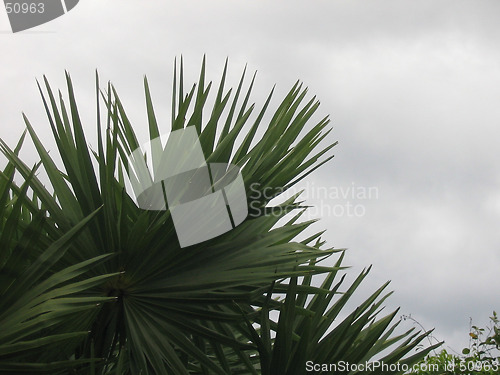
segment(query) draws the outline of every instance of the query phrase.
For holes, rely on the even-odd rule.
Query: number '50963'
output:
[[[43,3],[5,3],[6,10],[8,14],[12,13],[17,14],[29,14],[44,13],[45,9],[45,4]]]
[[[469,362],[461,362],[460,365],[460,371],[464,371],[462,372],[469,371],[469,372],[476,371],[490,371],[492,370],[497,373],[500,368],[499,364],[495,362],[493,363],[487,363],[475,362],[471,361]]]

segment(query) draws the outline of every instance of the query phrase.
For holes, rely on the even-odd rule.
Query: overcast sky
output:
[[[334,160],[307,179],[309,202],[317,207],[310,215],[323,217],[316,229],[327,229],[325,236],[331,246],[349,248],[345,263],[353,266],[352,277],[364,267],[373,264],[371,275],[363,290],[364,296],[390,278],[394,295],[388,300],[389,307],[401,306],[401,314],[410,314],[427,328],[436,327],[434,335],[458,351],[467,343],[469,317],[484,325],[492,311],[500,308],[499,291],[500,243],[500,126],[500,1],[412,1],[200,0],[194,1],[82,0],[72,11],[54,21],[25,32],[11,34],[6,12],[0,10],[0,137],[13,146],[24,129],[20,111],[25,111],[45,142],[52,143],[34,79],[46,74],[54,87],[64,89],[64,69],[71,73],[88,133],[95,133],[94,71],[97,67],[103,81],[112,80],[138,128],[146,126],[142,79],[147,74],[160,119],[168,120],[173,58],[183,55],[188,79],[197,77],[203,53],[207,55],[208,77],[218,81],[226,56],[230,61],[230,83],[234,86],[246,62],[250,71],[258,71],[254,101],[261,105],[272,86],[277,83],[277,97],[282,96],[298,78],[321,100],[320,115],[330,114],[334,129],[331,140],[339,140]],[[329,194],[345,192],[346,198],[322,197],[326,187]],[[372,193],[364,198],[356,194],[370,188]],[[37,162],[33,154],[24,154],[27,160]]]

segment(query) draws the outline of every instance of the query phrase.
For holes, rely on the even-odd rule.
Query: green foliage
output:
[[[469,346],[463,349],[461,355],[451,354],[444,349],[437,354],[429,355],[423,360],[417,364],[411,374],[420,375],[493,375],[500,373],[500,326],[496,311],[490,318],[490,324],[485,329],[471,324],[469,335]]]
[[[33,168],[22,186],[18,187],[13,183],[14,171],[13,164],[9,163],[0,176],[0,294],[0,373],[28,373],[42,371],[55,371],[93,362],[92,358],[71,359],[71,353],[88,334],[89,320],[103,303],[114,302],[114,298],[89,294],[89,290],[118,274],[105,274],[93,277],[87,276],[90,269],[110,256],[105,254],[76,263],[61,270],[55,270],[54,265],[62,259],[75,239],[95,216],[97,212],[91,213],[53,242],[47,241],[44,236],[48,220],[43,209],[39,208],[37,198],[31,199],[25,195],[38,167]],[[13,153],[17,156],[23,140],[24,135]],[[81,319],[82,314],[88,318]]]
[[[58,166],[26,116],[24,120],[50,184],[46,188],[35,172],[40,165],[31,168],[19,157],[22,141],[13,149],[0,140],[0,148],[9,163],[0,176],[0,271],[0,373],[109,374],[304,374],[306,360],[333,362],[341,359],[362,362],[391,347],[384,359],[388,363],[412,364],[427,354],[432,346],[412,356],[407,355],[429,334],[410,331],[393,337],[395,312],[381,317],[384,285],[350,314],[343,309],[368,272],[364,271],[346,290],[342,290],[343,278],[334,282],[342,267],[343,249],[325,248],[318,232],[301,241],[297,239],[313,222],[299,220],[304,210],[298,194],[271,208],[269,194],[257,194],[248,205],[256,209],[239,227],[216,238],[187,248],[180,248],[169,211],[146,211],[139,208],[124,190],[123,174],[127,171],[127,156],[140,145],[116,89],[110,84],[102,92],[96,74],[97,148],[92,151],[87,143],[72,82],[67,73],[67,100],[53,92],[46,78],[39,87],[62,166]],[[320,104],[315,98],[305,101],[308,92],[297,82],[273,112],[267,125],[263,123],[273,92],[254,117],[255,105],[248,105],[254,79],[244,92],[244,73],[235,92],[225,89],[226,64],[212,106],[207,105],[213,83],[205,84],[205,60],[197,84],[185,93],[182,61],[179,74],[174,70],[171,131],[195,125],[207,162],[232,163],[241,167],[245,185],[255,184],[261,192],[276,191],[277,196],[333,157],[330,153],[335,143],[319,147],[329,132],[328,117],[305,129]],[[161,135],[147,79],[144,83],[150,140]],[[323,265],[327,257],[339,257],[334,267]],[[310,281],[321,274],[325,281],[317,288]],[[281,219],[294,210],[296,214],[284,224]],[[20,187],[14,181],[14,172],[24,180]]]

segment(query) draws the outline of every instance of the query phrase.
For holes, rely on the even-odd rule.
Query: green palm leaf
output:
[[[348,301],[370,270],[363,271],[348,289],[340,292],[344,277],[333,286],[343,258],[343,253],[334,268],[324,280],[322,286],[313,291],[308,288],[306,293],[298,287],[310,287],[313,277],[305,277],[300,285],[296,277],[291,278],[286,284],[277,284],[270,290],[265,303],[258,311],[259,315],[257,319],[259,327],[255,328],[253,322],[247,319],[248,336],[256,345],[259,353],[261,374],[278,374],[296,375],[308,373],[308,367],[321,366],[313,373],[331,373],[330,371],[322,372],[321,364],[334,365],[341,363],[364,365],[374,360],[379,353],[392,347],[392,351],[377,362],[389,368],[409,368],[429,352],[441,344],[428,347],[409,357],[404,357],[432,332],[416,333],[411,330],[397,336],[392,335],[398,323],[391,325],[397,311],[383,317],[379,317],[382,303],[389,295],[381,296],[388,283],[384,285],[341,321],[335,324]],[[388,373],[394,374],[402,372],[383,370],[375,366],[373,371],[358,371],[363,374]],[[270,313],[273,309],[279,311],[278,322],[272,321]],[[283,291],[287,294],[282,302],[276,302],[273,296],[279,296]],[[312,299],[307,303],[304,297],[312,294]]]
[[[68,319],[74,319],[82,313],[95,315],[96,305],[114,300],[109,297],[82,295],[114,275],[106,275],[90,278],[80,277],[100,261],[109,256],[103,255],[77,264],[55,273],[52,270],[53,265],[64,256],[71,243],[81,232],[96,213],[87,217],[46,248],[40,247],[40,241],[35,241],[44,235],[45,216],[32,217],[22,214],[29,201],[33,207],[37,205],[26,194],[36,169],[35,167],[19,191],[13,188],[13,164],[9,164],[0,175],[0,194],[1,198],[0,213],[0,260],[0,366],[0,373],[17,373],[52,372],[61,369],[71,368],[91,362],[89,358],[75,359],[72,352],[87,336],[90,325],[84,319],[68,327],[66,323]],[[67,349],[62,352],[58,350],[63,346]],[[14,153],[19,151],[20,143]]]

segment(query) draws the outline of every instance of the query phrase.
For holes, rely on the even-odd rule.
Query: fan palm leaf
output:
[[[395,340],[388,325],[395,314],[375,320],[383,298],[376,302],[380,290],[331,332],[326,332],[364,275],[327,311],[326,306],[337,293],[338,286],[331,289],[332,278],[342,267],[339,262],[331,266],[319,265],[323,259],[339,253],[341,249],[325,248],[316,233],[301,241],[314,221],[299,221],[302,211],[283,223],[289,212],[304,208],[297,194],[272,207],[270,202],[333,157],[331,151],[337,142],[323,145],[330,130],[328,116],[309,126],[319,106],[315,97],[307,99],[307,90],[297,81],[272,114],[268,115],[274,89],[259,110],[250,101],[255,75],[246,89],[244,72],[235,92],[226,89],[227,61],[211,105],[212,83],[206,84],[204,59],[198,83],[185,91],[182,59],[179,74],[175,63],[171,125],[162,129],[155,113],[149,82],[144,78],[145,97],[150,142],[168,132],[195,127],[206,163],[230,163],[240,168],[245,186],[252,187],[252,196],[247,192],[249,216],[232,230],[210,240],[187,247],[180,246],[169,209],[153,211],[142,209],[126,191],[126,179],[132,172],[126,160],[141,145],[117,91],[110,83],[102,89],[96,73],[97,144],[94,150],[88,146],[71,78],[66,74],[67,96],[54,92],[45,76],[39,88],[62,165],[58,165],[38,137],[34,127],[25,115],[25,123],[49,181],[48,188],[18,155],[20,144],[13,150],[1,141],[0,146],[9,163],[3,179],[3,200],[24,196],[28,187],[35,198],[24,200],[20,210],[13,201],[6,206],[12,211],[2,219],[7,227],[20,220],[24,227],[41,228],[41,242],[49,249],[64,245],[64,250],[47,265],[52,275],[64,275],[76,266],[81,272],[76,287],[70,289],[81,302],[86,298],[116,301],[101,304],[88,315],[88,333],[73,342],[74,360],[85,358],[91,361],[91,371],[103,374],[175,374],[284,373],[301,363],[305,357],[295,357],[298,352],[334,359],[346,354],[354,360],[370,358]],[[413,337],[408,333],[396,339],[410,338],[390,358],[399,361],[423,336]],[[310,284],[311,276],[325,274],[327,286],[315,287]],[[152,148],[152,166],[161,164],[162,150]],[[24,184],[19,188],[10,177],[15,169],[24,179]],[[265,316],[271,310],[280,311],[280,320],[276,323]],[[272,293],[286,293],[285,301],[274,301]],[[41,250],[32,250],[30,257],[42,256]],[[253,329],[252,323],[261,324],[258,332]],[[87,368],[83,365],[76,370],[84,374]],[[306,296],[315,296],[306,307]],[[106,359],[97,364],[94,358]],[[21,220],[22,212],[30,213]]]
[[[95,212],[82,220],[56,241],[45,247],[39,239],[43,237],[47,219],[42,212],[31,212],[32,208],[37,206],[36,199],[30,199],[27,195],[28,188],[37,168],[35,167],[19,190],[13,187],[14,171],[13,164],[9,163],[0,174],[0,346],[0,373],[52,373],[92,362],[96,359],[82,358],[75,358],[74,350],[87,335],[90,324],[90,319],[77,319],[69,327],[66,322],[84,314],[95,316],[98,306],[115,299],[91,294],[89,291],[115,275],[111,274],[87,278],[83,277],[91,268],[109,256],[105,254],[73,265],[57,272],[52,271],[53,265],[64,256],[74,239],[81,233],[96,214]],[[21,147],[23,137],[14,151],[16,155]],[[66,350],[62,352],[53,348],[59,349],[64,346]]]

